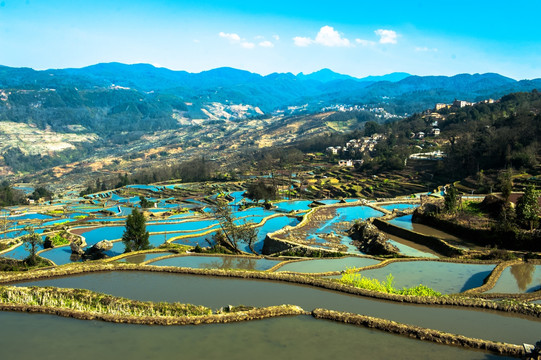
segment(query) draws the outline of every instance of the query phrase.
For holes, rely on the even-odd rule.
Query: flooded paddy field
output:
[[[282,266],[275,271],[287,271],[305,273],[319,273],[335,271],[342,271],[351,268],[356,267],[358,268],[377,264],[381,261],[375,259],[358,257],[345,257],[347,258],[333,259],[309,260],[289,263]]]
[[[268,270],[283,261],[279,260],[262,259],[246,257],[224,256],[177,256],[161,260],[152,261],[148,263],[148,265],[159,266],[171,266],[195,268],[235,269],[258,270]]]
[[[427,286],[445,294],[459,293],[483,285],[484,281],[493,270],[496,265],[483,265],[428,261],[410,261],[406,262],[395,262],[381,268],[361,271],[362,275],[367,277],[385,281],[388,275],[392,273],[397,288],[410,287],[416,286],[420,284]]]
[[[274,281],[267,281],[160,273],[134,272],[105,272],[17,283],[17,285],[53,286],[69,288],[82,288],[137,300],[178,302],[204,305],[214,309],[230,304],[242,304],[254,306],[267,306],[283,304],[292,304],[300,306],[306,310],[322,308],[368,315],[471,337],[519,344],[523,342],[534,343],[539,340],[540,319],[525,318],[507,313],[467,308],[426,306],[382,301],[306,286],[302,286]]]
[[[537,265],[526,263],[508,266],[502,273],[498,279],[495,286],[487,292],[492,293],[528,293],[541,290],[541,265]]]
[[[455,236],[427,225],[412,222],[412,215],[404,215],[406,216],[397,217],[388,221],[390,224],[425,235],[434,236],[440,238],[444,240],[450,244],[465,249],[472,249],[479,248],[478,246]]]
[[[277,358],[316,359],[326,359],[338,356],[344,358],[371,358],[388,359],[395,358],[399,348],[401,359],[409,360],[437,358],[442,359],[487,360],[507,358],[475,351],[429,343],[372,330],[303,316],[280,318],[240,323],[188,326],[157,327],[106,323],[95,321],[84,321],[39,314],[0,312],[0,347],[4,354],[15,354],[19,358],[56,359],[60,358],[95,359],[148,359],[150,355],[155,359],[173,358],[196,359],[246,359],[253,358],[273,360]],[[32,338],[32,346],[28,346],[28,338]],[[56,336],[43,336],[44,332]]]

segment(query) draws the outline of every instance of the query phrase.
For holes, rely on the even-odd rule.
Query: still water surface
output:
[[[37,358],[46,360],[71,359],[85,360],[128,359],[257,359],[264,360],[287,359],[310,360],[336,358],[343,359],[396,359],[398,352],[404,360],[429,359],[449,360],[460,359],[507,359],[498,356],[415,340],[374,330],[321,320],[317,320],[308,316],[288,317],[240,323],[191,326],[151,326],[116,324],[94,321],[85,321],[58,317],[50,315],[0,312],[0,346],[3,357],[24,359]]]
[[[473,310],[468,308],[449,308],[412,305],[381,301],[305,286],[301,286],[278,282],[162,273],[132,272],[104,272],[98,273],[28,282],[19,285],[52,286],[89,289],[95,291],[140,300],[178,302],[203,305],[216,309],[229,304],[235,305],[240,304],[256,306],[267,306],[283,304],[296,304],[308,311],[318,307],[379,317],[400,322],[483,339],[520,344],[524,342],[531,343],[538,341],[541,330],[541,321],[511,316],[505,313]]]

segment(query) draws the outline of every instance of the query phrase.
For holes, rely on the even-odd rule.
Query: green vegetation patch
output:
[[[47,236],[46,238],[46,242],[47,240],[51,241],[52,245],[55,247],[66,245],[68,245],[70,242],[71,241],[67,238],[63,236],[67,232],[63,231],[65,232],[58,233],[53,236]]]
[[[94,292],[82,289],[63,289],[51,287],[22,287],[0,286],[0,303],[5,304],[49,307],[119,316],[142,316],[165,317],[194,316],[209,315],[213,312],[207,307],[188,304],[172,303],[159,302],[159,303],[137,301]]]
[[[387,275],[386,281],[382,281],[365,277],[357,272],[359,270],[355,268],[351,268],[346,271],[338,282],[358,288],[374,291],[392,294],[418,296],[429,296],[442,297],[441,293],[421,284],[415,287],[399,289],[396,289],[394,285],[394,278],[392,274]]]

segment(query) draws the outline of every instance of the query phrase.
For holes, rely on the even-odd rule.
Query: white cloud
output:
[[[351,46],[350,41],[346,38],[342,38],[341,34],[332,27],[330,26],[323,26],[320,30],[316,37],[315,42],[321,45],[331,47],[347,47]]]
[[[330,26],[323,26],[319,31],[314,40],[308,37],[294,37],[293,40],[295,45],[300,47],[304,47],[308,46],[312,44],[317,44],[328,47],[349,47],[353,46],[349,39],[343,38],[341,34],[332,27]]]
[[[294,37],[293,40],[295,45],[301,47],[306,47],[313,43],[314,42],[312,39],[305,37]]]
[[[379,29],[375,31],[375,34],[380,37],[379,43],[384,44],[396,44],[397,42],[397,34],[396,32],[392,30]]]
[[[274,44],[272,42],[268,41],[263,41],[259,43],[259,46],[263,47],[270,48],[274,47]]]
[[[278,35],[273,35],[273,38],[277,41],[281,40],[280,39],[280,36]]]
[[[356,39],[355,42],[360,45],[365,46],[371,46],[377,44],[373,41],[372,41],[361,39]]]
[[[415,47],[415,51],[420,52],[438,52],[438,49],[436,48],[420,47]]]
[[[250,42],[242,42],[241,45],[244,48],[249,49],[253,49],[255,46],[255,44]]]
[[[228,33],[220,32],[219,35],[220,37],[225,38],[232,42],[240,42],[241,39],[239,35],[234,33]]]

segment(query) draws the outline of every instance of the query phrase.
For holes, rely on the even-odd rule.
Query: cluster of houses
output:
[[[363,137],[359,139],[352,139],[347,142],[345,146],[327,147],[326,152],[330,155],[345,156],[358,157],[362,154],[366,152],[372,152],[379,141],[385,138],[385,136],[381,134],[374,134],[369,137]],[[339,166],[349,167],[353,167],[357,164],[362,165],[364,160],[358,160],[346,159],[344,160],[339,160],[338,163]]]
[[[435,106],[434,112],[443,109],[449,109],[453,107],[458,108],[462,108],[468,106],[472,106],[480,103],[491,104],[495,102],[496,101],[492,99],[488,99],[477,102],[470,102],[462,100],[456,100],[456,98],[452,104],[438,103]]]
[[[416,139],[422,139],[428,136],[440,136],[440,130],[438,127],[438,122],[445,120],[445,116],[437,112],[442,109],[463,108],[467,106],[471,106],[480,103],[491,104],[495,102],[492,98],[475,103],[462,100],[455,100],[452,104],[438,103],[436,104],[434,109],[430,110],[426,110],[423,114],[423,119],[428,122],[431,122],[432,127],[427,133],[423,132],[411,133],[409,138]]]
[[[439,128],[435,127],[434,127],[427,133],[421,131],[416,133],[412,132],[410,134],[410,138],[415,139],[423,139],[427,136],[439,136],[441,131],[440,130]]]
[[[366,107],[362,105],[351,105],[339,104],[335,104],[323,108],[320,110],[321,112],[332,111],[344,112],[357,111],[364,111],[369,112],[374,114],[376,118],[388,120],[389,119],[396,119],[405,117],[408,114],[404,114],[404,116],[401,116],[389,113],[384,108],[380,107],[374,108]]]

